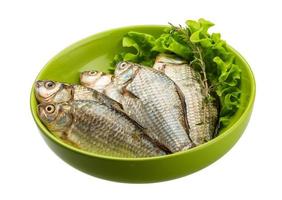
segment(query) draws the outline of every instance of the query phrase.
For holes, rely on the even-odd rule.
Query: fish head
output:
[[[104,75],[104,73],[102,72],[97,71],[93,70],[89,71],[85,71],[80,74],[80,80],[81,84],[85,86],[92,85],[94,83]]]
[[[85,71],[80,74],[80,81],[83,86],[94,89],[102,93],[106,86],[110,84],[112,80],[112,76],[111,74],[107,74],[102,72],[94,71]]]
[[[123,61],[117,64],[117,65],[114,73],[117,81],[120,83],[118,84],[122,84],[127,82],[134,78],[139,68],[139,65],[137,64],[125,61]]]
[[[157,70],[165,73],[165,74],[169,73],[166,71],[169,71],[173,69],[177,68],[177,66],[182,66],[180,65],[186,64],[186,61],[180,58],[173,55],[161,53],[156,58],[153,68]]]
[[[37,100],[41,103],[41,102],[48,103],[58,103],[68,101],[70,98],[71,100],[72,93],[69,85],[67,84],[62,83],[48,80],[39,80],[34,83],[35,90],[35,95]]]
[[[72,122],[72,116],[68,111],[68,109],[63,108],[63,105],[59,104],[47,104],[43,103],[38,105],[38,115],[40,119],[47,128],[51,131],[53,131],[58,132],[67,130],[67,128],[69,128]]]

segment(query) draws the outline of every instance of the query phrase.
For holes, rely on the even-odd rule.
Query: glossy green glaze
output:
[[[255,81],[253,75],[249,66],[239,53],[230,47],[236,56],[237,61],[242,70],[242,81],[241,85],[242,89],[241,101],[241,105],[238,111],[232,120],[229,126],[220,131],[220,135],[214,139],[202,145],[187,151],[161,157],[133,159],[118,158],[102,156],[82,151],[64,143],[49,132],[40,121],[37,115],[37,105],[33,89],[32,87],[30,100],[31,110],[34,119],[44,139],[50,148],[60,157],[69,164],[82,171],[95,176],[106,179],[123,182],[157,182],[172,179],[190,174],[203,168],[211,164],[225,154],[238,140],[247,126],[253,107],[255,96]],[[107,31],[91,36],[72,45],[64,50],[52,59],[41,71],[36,79],[49,79],[64,82],[73,83],[77,83],[79,79],[79,73],[85,70],[92,69],[100,70],[106,72],[114,55],[121,50],[121,39],[124,34],[131,30],[143,32],[152,34],[156,36],[160,34],[165,26],[159,26],[134,26],[121,28]]]

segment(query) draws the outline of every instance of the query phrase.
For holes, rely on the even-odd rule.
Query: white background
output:
[[[281,85],[282,31],[281,27],[282,11],[278,1],[216,1],[187,1],[151,1],[140,0],[136,1],[111,1],[105,0],[93,1],[30,1],[0,0],[0,79],[1,83],[0,114],[0,199],[125,199],[218,199],[281,199],[282,179],[282,148]],[[185,19],[196,19],[203,17],[217,24],[212,31],[221,32],[223,37],[245,57],[253,69],[257,83],[257,95],[253,115],[248,127],[241,139],[230,152],[218,161],[207,168],[189,176],[167,182],[151,184],[123,184],[102,180],[83,173],[67,165],[52,152],[43,141],[32,119],[29,107],[29,95],[32,84],[37,74],[46,62],[62,49],[74,42],[97,32],[116,27],[138,24],[165,24],[169,21],[176,24],[184,23]]]

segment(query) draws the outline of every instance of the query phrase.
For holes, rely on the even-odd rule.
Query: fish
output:
[[[147,129],[147,134],[153,139],[163,145],[172,152],[176,152],[188,149],[195,146],[189,137],[188,130],[188,123],[186,117],[185,104],[183,95],[176,84],[168,77],[164,74],[156,70],[134,63],[123,61],[118,64],[114,72],[115,78],[115,83],[121,87],[122,94],[127,97],[126,104],[126,107],[124,101],[122,104],[124,111],[127,113],[139,123]]]
[[[121,104],[116,101],[112,99],[107,97],[105,94],[101,93],[96,90],[81,85],[64,83],[48,80],[37,80],[34,85],[36,98],[39,103],[59,103],[66,102],[72,100],[91,100],[105,103],[112,106],[116,107],[117,109],[121,109]]]
[[[202,81],[201,83],[201,74],[197,71],[190,65],[184,60],[172,55],[166,54],[159,54],[156,59],[153,68],[166,74],[169,78],[173,80],[180,89],[184,95],[185,100],[186,104],[187,117],[189,126],[189,134],[193,142],[197,146],[206,142],[212,139],[217,126],[218,120],[218,109],[216,103],[211,101],[207,100],[207,96],[204,91],[204,86]]]
[[[38,105],[38,115],[43,124],[53,133],[68,143],[78,148],[89,152],[107,156],[124,157],[133,158],[159,156],[166,155],[167,153],[145,134],[140,126],[125,114],[104,103],[88,100],[71,100],[71,101],[60,103],[42,103]]]

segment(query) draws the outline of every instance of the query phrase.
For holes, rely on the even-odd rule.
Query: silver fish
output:
[[[41,120],[49,130],[69,143],[81,149],[102,155],[121,157],[145,157],[166,155],[166,153],[149,138],[144,133],[141,127],[123,113],[116,109],[100,102],[85,100],[78,100],[55,104],[40,104],[38,107],[38,113]]]
[[[105,103],[109,105],[111,105],[118,108],[121,108],[121,105],[117,102],[109,98],[105,95],[95,90],[79,85],[74,85],[47,80],[39,80],[35,82],[35,91],[36,99],[37,99],[39,103],[59,103],[66,102],[72,100],[93,100]]]
[[[156,59],[155,63],[153,68],[158,70],[162,72],[172,79],[179,87],[183,93],[185,98],[187,115],[189,126],[189,134],[193,142],[197,145],[202,144],[212,139],[216,126],[218,119],[218,113],[217,106],[213,102],[207,101],[206,97],[203,91],[203,84],[199,81],[201,80],[201,76],[192,66],[188,65],[186,61],[176,57],[172,55],[164,54],[160,54]]]
[[[134,116],[135,120],[148,129],[147,134],[152,138],[162,144],[172,152],[176,152],[190,148],[194,146],[188,135],[188,127],[185,108],[185,103],[183,99],[183,95],[179,89],[172,80],[162,73],[156,70],[132,63],[128,62],[122,62],[117,65],[115,72],[116,84],[123,86],[122,91],[129,100],[126,107],[122,104],[124,109],[130,116]]]

